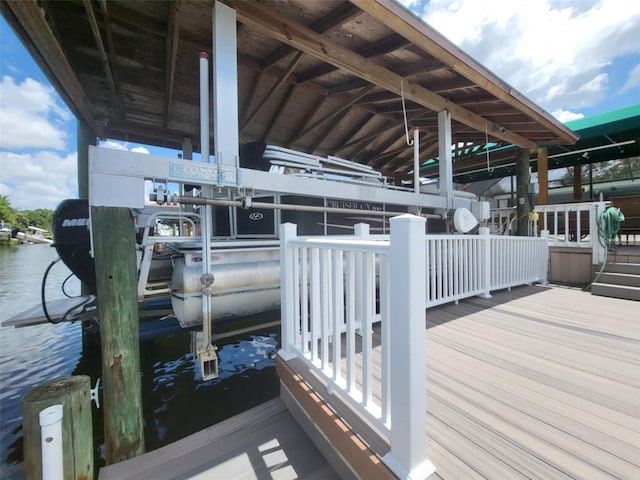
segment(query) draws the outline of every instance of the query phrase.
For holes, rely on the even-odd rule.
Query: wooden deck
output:
[[[579,290],[554,287],[534,286],[496,294],[492,299],[475,299],[429,311],[427,337],[427,427],[429,456],[443,479],[455,478],[625,479],[640,478],[640,306],[637,302],[592,296]]]
[[[169,445],[130,460],[102,468],[98,480],[162,480],[195,479],[258,479],[291,480],[296,479],[319,480],[339,478],[293,418],[280,399],[274,399],[250,410]]]
[[[633,301],[593,296],[579,289],[554,286],[530,286],[496,293],[491,299],[475,298],[427,310],[427,416],[428,456],[438,470],[432,479],[625,479],[640,478],[640,304]],[[380,457],[389,450],[386,439],[355,419],[335,395],[329,395],[317,378],[311,377],[302,362],[295,360],[294,367],[340,414],[344,415]],[[379,351],[374,357],[374,377],[380,373]],[[372,342],[379,343],[377,328]]]
[[[638,302],[593,296],[578,289],[553,286],[533,286],[498,292],[491,299],[475,298],[427,311],[427,415],[428,456],[438,469],[431,479],[625,479],[640,478],[640,315]],[[197,478],[218,472],[225,478],[337,478],[279,400],[264,405],[262,413],[253,410],[182,441],[180,447],[169,446],[144,456],[148,470],[143,474],[130,469],[140,458],[102,470],[100,480],[131,478]],[[289,363],[380,457],[388,451],[387,440],[346,410],[335,395],[328,394],[316,376],[310,374],[299,359]],[[281,463],[270,463],[268,454],[277,452]],[[374,359],[374,371],[379,372],[379,359]]]

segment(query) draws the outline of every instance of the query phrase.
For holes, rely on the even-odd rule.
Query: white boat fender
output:
[[[478,225],[478,221],[474,215],[466,208],[459,208],[455,210],[453,218],[454,226],[456,230],[461,233],[466,233]]]

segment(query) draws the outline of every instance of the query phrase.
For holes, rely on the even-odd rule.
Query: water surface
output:
[[[140,346],[141,356],[141,374],[146,450],[150,451],[246,410],[278,395],[279,387],[273,359],[278,346],[279,327],[271,327],[218,341],[220,378],[204,382],[196,368],[190,353],[190,334],[186,332],[142,341]],[[81,324],[48,324],[18,329],[7,327],[0,328],[0,478],[23,479],[22,462],[21,397],[36,385],[61,377],[82,374],[90,376],[93,386],[101,375],[100,349],[96,334],[83,334]],[[0,248],[0,322],[39,303],[41,279],[47,266],[57,258],[55,250],[47,245],[21,245]],[[47,300],[64,297],[59,287],[71,272],[59,261],[51,270],[46,289]],[[103,411],[93,405],[95,465],[104,465]],[[79,282],[73,277],[66,283],[65,290],[70,296],[79,294]],[[273,320],[273,314],[265,314],[265,320]]]

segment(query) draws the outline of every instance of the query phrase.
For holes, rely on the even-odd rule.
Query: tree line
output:
[[[17,210],[12,206],[8,197],[4,195],[0,195],[0,221],[9,224],[13,227],[18,227],[23,230],[30,225],[45,229],[50,231],[52,227],[53,211],[47,209],[25,210]]]

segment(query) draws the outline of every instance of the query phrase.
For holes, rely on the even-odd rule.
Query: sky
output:
[[[640,0],[397,0],[510,85],[563,122],[640,103]],[[4,19],[0,16],[0,194],[8,197],[12,205],[19,210],[54,209],[61,200],[77,197],[76,162],[76,120],[31,58]],[[101,146],[165,155],[166,151],[152,147],[108,141]]]

